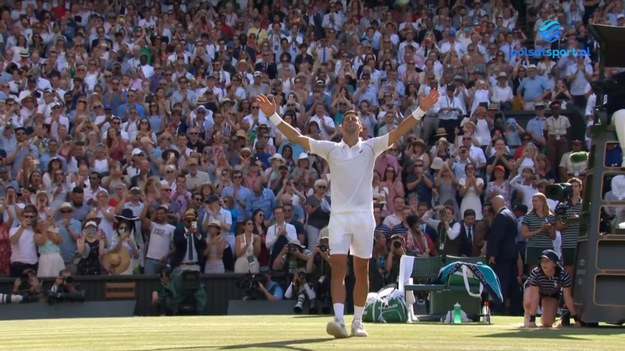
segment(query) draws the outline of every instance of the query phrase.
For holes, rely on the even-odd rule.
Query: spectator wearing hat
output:
[[[560,160],[559,167],[559,179],[562,181],[575,177],[577,178],[581,178],[585,175],[588,168],[588,160],[581,162],[572,162],[570,159],[571,154],[583,151],[583,144],[581,140],[577,139],[571,142],[572,147],[571,150],[563,154]]]
[[[506,206],[509,207],[511,206],[510,200],[512,197],[512,189],[508,180],[505,175],[506,175],[506,168],[502,165],[495,165],[490,177],[490,181],[488,183],[486,187],[486,191],[485,202],[489,202],[494,196],[499,195],[503,196],[504,199],[506,199]]]
[[[508,83],[508,77],[506,72],[500,72],[497,76],[497,83],[492,89],[493,93],[491,97],[490,101],[499,105],[499,109],[503,111],[508,111],[512,109],[512,105],[514,98],[512,89]]]
[[[537,70],[536,65],[532,64],[527,67],[528,77],[522,80],[520,85],[517,90],[517,95],[520,101],[523,105],[523,110],[532,110],[536,102],[544,101],[551,92],[548,82],[541,76],[537,76]]]
[[[65,268],[74,273],[78,270],[76,264],[73,260],[75,254],[77,250],[77,241],[81,234],[81,222],[71,217],[73,216],[74,209],[71,203],[65,202],[60,206],[58,214],[58,234],[61,240],[59,244],[61,256],[65,264]]]
[[[174,236],[174,251],[171,257],[171,266],[176,270],[182,271],[186,270],[199,271],[201,267],[204,267],[204,253],[207,246],[207,242],[203,238],[197,226],[198,215],[196,209],[187,209],[182,217],[183,222],[183,226],[175,229]]]
[[[101,232],[98,228],[101,219],[96,217],[85,221],[83,224],[82,234],[77,241],[77,253],[81,260],[78,262],[77,273],[80,275],[101,275],[101,267],[100,260],[104,254],[105,246],[105,242]]]
[[[225,247],[227,243],[224,237],[221,233],[221,224],[217,219],[213,219],[208,225],[208,231],[207,244],[204,253],[206,257],[206,262],[204,268],[204,273],[211,274],[209,273],[216,274],[224,273],[225,271],[223,256]]]
[[[190,158],[187,162],[186,166],[188,167],[188,173],[184,176],[186,183],[187,188],[192,192],[198,190],[201,185],[205,184],[211,184],[211,182],[208,173],[199,170],[198,168],[199,166],[197,158]]]
[[[231,232],[233,221],[232,214],[224,206],[223,202],[218,195],[212,193],[205,201],[205,214],[202,218],[198,218],[201,224],[201,228],[203,232],[209,232],[211,222],[212,223],[218,223],[221,231],[220,234],[225,240],[225,246],[220,255],[219,255],[222,259],[224,266],[227,271],[234,271],[235,247],[235,233]]]
[[[543,134],[547,143],[551,145],[546,151],[547,157],[551,165],[557,165],[566,151],[569,151],[568,138],[569,129],[571,126],[569,119],[565,116],[561,116],[561,103],[558,101],[553,101],[550,105],[552,116],[546,119],[543,130]]]

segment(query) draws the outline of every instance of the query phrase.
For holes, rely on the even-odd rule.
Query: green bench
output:
[[[473,263],[484,262],[484,257],[463,257],[447,256],[444,262],[442,256],[426,257],[421,257],[403,256],[400,263],[399,282],[399,290],[403,292],[410,306],[411,320],[414,316],[414,311],[411,304],[408,292],[429,292],[430,308],[428,312],[431,315],[444,315],[447,311],[452,310],[455,303],[459,303],[467,314],[479,314],[481,309],[481,299],[468,293],[465,285],[463,276],[458,274],[454,274],[445,282],[436,282],[440,269],[449,264],[461,261],[462,262]],[[470,290],[475,293],[480,290],[480,282],[475,278],[468,278]],[[426,280],[427,283],[418,283]]]

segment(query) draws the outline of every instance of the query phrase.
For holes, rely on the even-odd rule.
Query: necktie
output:
[[[468,227],[468,238],[471,243],[473,243],[472,236],[472,231],[471,227]]]
[[[327,57],[326,48],[323,48],[322,51],[322,63],[326,63],[327,61]]]
[[[190,235],[188,238],[188,258],[190,262],[193,262],[193,235]]]

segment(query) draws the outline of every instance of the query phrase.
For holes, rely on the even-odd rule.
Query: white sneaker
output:
[[[369,336],[361,320],[355,320],[352,322],[351,329],[351,336],[361,337],[365,337]]]
[[[327,333],[335,337],[336,338],[346,338],[349,336],[346,329],[344,321],[342,321],[335,317],[332,321],[328,322],[326,329]]]

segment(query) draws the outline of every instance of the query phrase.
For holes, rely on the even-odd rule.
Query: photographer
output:
[[[316,310],[317,308],[316,296],[315,292],[309,284],[307,280],[307,275],[305,269],[298,269],[293,275],[291,282],[288,287],[284,295],[285,299],[291,299],[297,296],[297,302],[294,307],[294,312],[298,314],[302,312],[304,304],[307,298],[309,300],[311,310]]]
[[[461,229],[460,223],[454,220],[454,210],[452,206],[439,206],[427,211],[422,218],[425,223],[437,229],[437,238],[435,247],[437,250],[439,255],[446,256],[460,256],[461,252],[460,247],[460,240],[459,236]],[[439,220],[433,219],[434,211],[438,211]]]
[[[66,269],[60,271],[58,276],[48,292],[48,303],[63,302],[84,301],[84,291],[79,284],[74,282],[71,272]]]
[[[282,287],[276,282],[271,279],[271,272],[266,268],[261,268],[260,275],[250,275],[244,283],[245,296],[244,296],[243,300],[259,300],[278,301],[283,299],[284,295]]]
[[[324,313],[329,313],[331,309],[330,283],[331,279],[331,258],[329,248],[329,240],[327,226],[320,231],[319,243],[314,248],[310,256],[306,265],[306,271],[310,276],[310,280],[313,286],[314,292],[316,292],[317,298],[316,305],[311,299],[310,310],[310,314],[315,314],[320,310]]]
[[[275,271],[288,270],[287,273],[290,277],[298,268],[305,268],[311,254],[310,250],[304,247],[296,238],[288,242],[288,244],[283,247],[273,263],[273,270]],[[289,265],[285,267],[286,263]]]
[[[40,281],[37,279],[35,271],[30,268],[28,268],[23,271],[19,277],[15,280],[12,292],[13,296],[18,295],[22,297],[22,303],[37,302],[41,296],[41,289],[42,285]]]
[[[396,282],[398,277],[399,271],[399,267],[401,256],[406,255],[404,237],[400,234],[393,234],[390,239],[391,243],[390,250],[385,263],[385,268],[388,273],[387,282]]]

